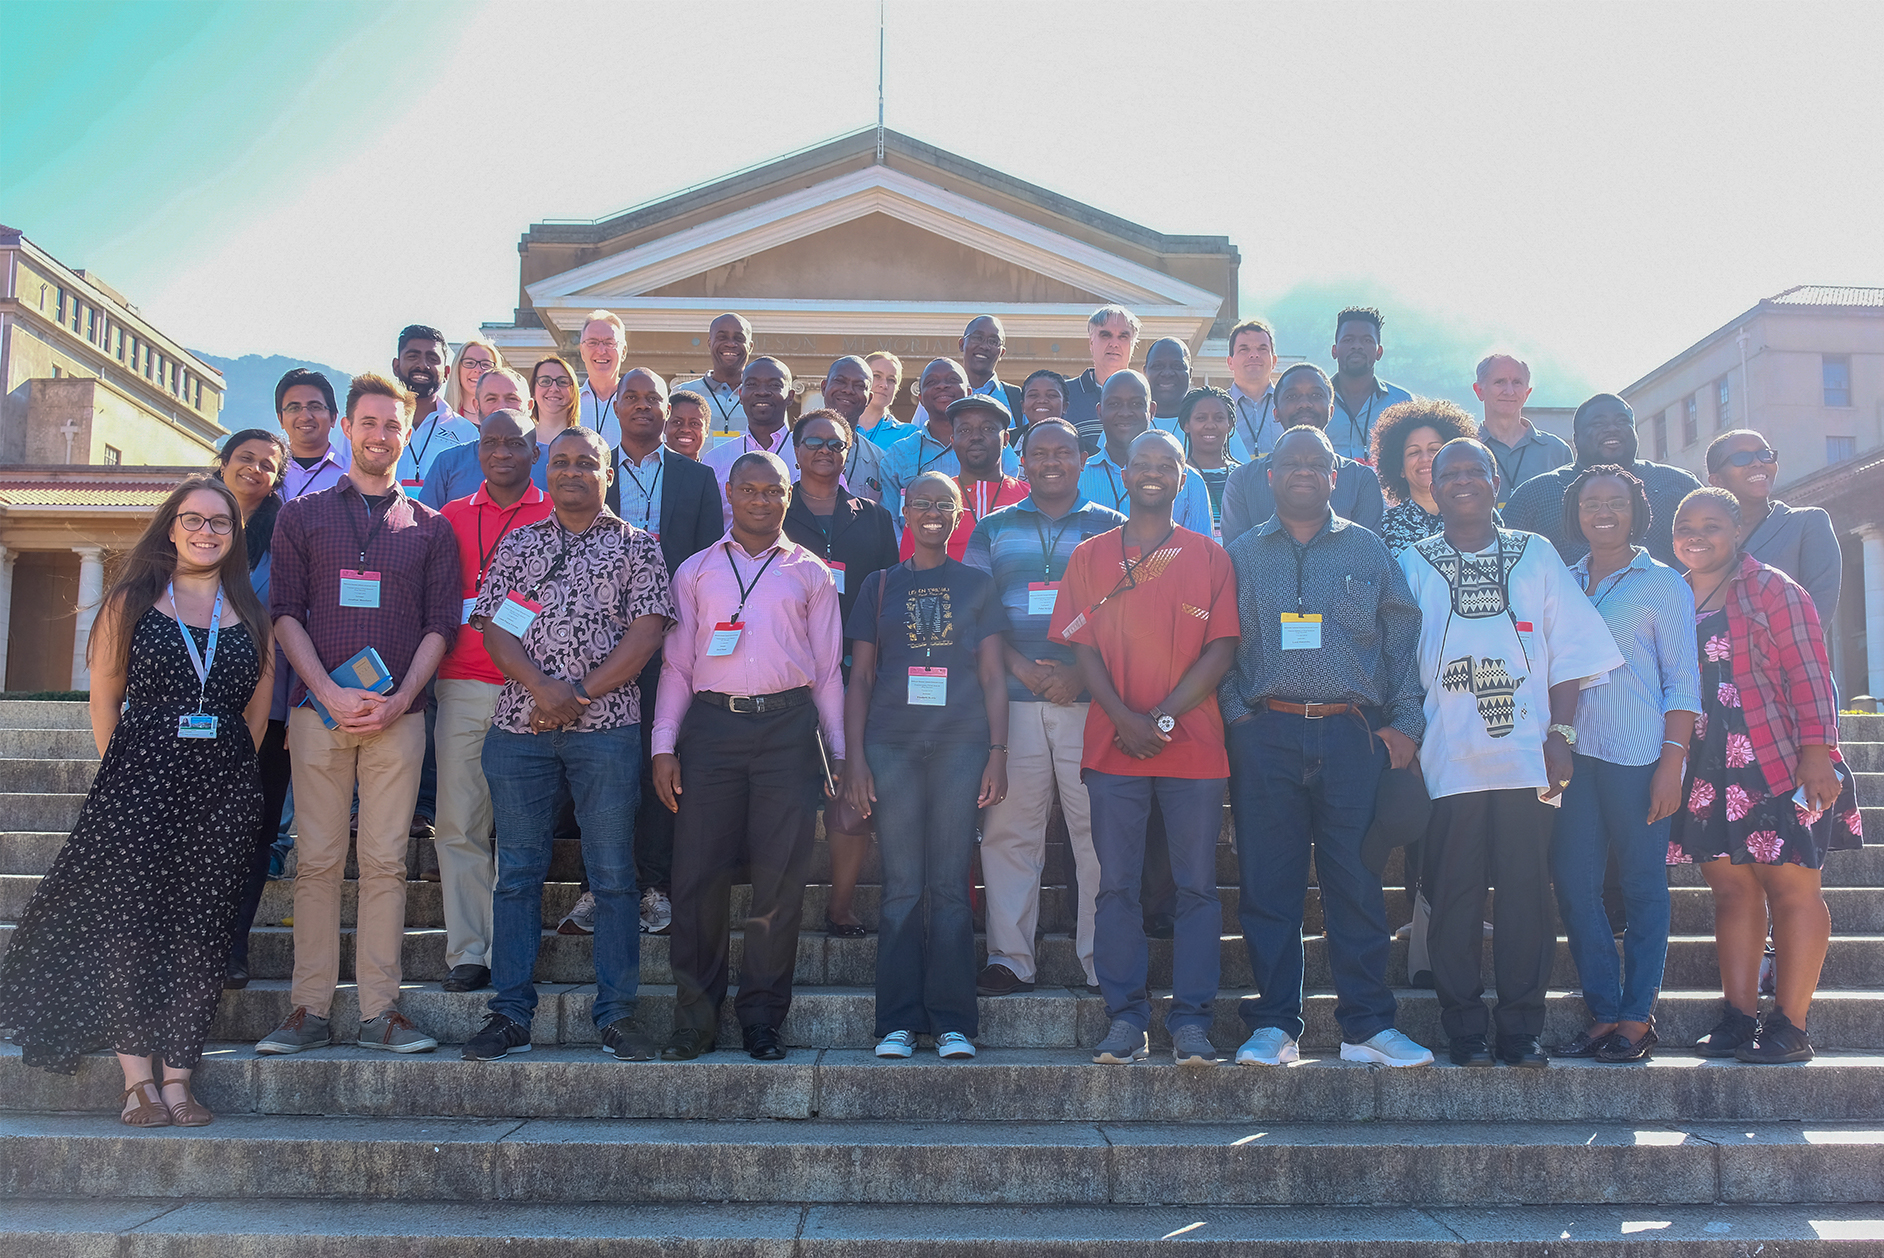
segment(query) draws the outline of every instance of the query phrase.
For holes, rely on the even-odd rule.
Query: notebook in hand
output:
[[[367,690],[377,694],[386,694],[394,688],[393,678],[376,649],[369,647],[364,649],[329,674],[335,684],[344,688]],[[314,709],[328,729],[337,729],[337,723],[310,690],[303,702]]]

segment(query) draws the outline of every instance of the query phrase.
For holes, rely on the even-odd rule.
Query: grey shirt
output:
[[[1829,514],[1821,508],[1792,508],[1776,499],[1769,499],[1769,514],[1748,538],[1745,548],[1756,560],[1783,571],[1807,590],[1829,638],[1835,621],[1842,580],[1843,556]]]
[[[1531,478],[1511,496],[1502,513],[1508,529],[1538,533],[1550,540],[1567,566],[1574,563],[1590,551],[1582,532],[1568,533],[1564,523],[1564,493],[1582,469],[1569,465]],[[1679,467],[1638,460],[1629,469],[1642,480],[1653,518],[1645,543],[1651,555],[1666,566],[1677,567],[1672,542],[1672,519],[1683,497],[1702,485],[1691,473]]]
[[[1296,702],[1354,703],[1381,710],[1386,723],[1418,743],[1426,730],[1417,654],[1422,616],[1402,570],[1377,535],[1333,514],[1305,547],[1274,517],[1227,545],[1236,573],[1241,634],[1234,664],[1219,687],[1219,703],[1226,723],[1253,713],[1267,697]],[[1282,614],[1320,614],[1320,646],[1284,650]]]
[[[1553,434],[1539,430],[1527,418],[1524,433],[1515,444],[1508,446],[1481,426],[1478,438],[1494,453],[1500,476],[1500,499],[1496,506],[1503,508],[1514,493],[1526,480],[1574,462],[1575,456],[1569,444]]]
[[[1221,518],[1222,539],[1226,546],[1240,535],[1262,524],[1274,514],[1274,499],[1268,476],[1269,455],[1232,470],[1224,488]],[[1378,533],[1384,512],[1384,501],[1378,477],[1373,468],[1340,455],[1335,455],[1336,481],[1329,503],[1335,515]]]

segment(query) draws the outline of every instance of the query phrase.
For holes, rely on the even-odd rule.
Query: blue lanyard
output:
[[[175,600],[173,583],[167,583],[166,592],[172,604],[173,612],[191,662],[200,682],[199,713],[203,711],[206,704],[206,694],[207,682],[217,650],[221,614],[224,602],[223,590],[219,584],[209,629],[209,640],[206,654],[199,653],[188,628],[183,621]]]

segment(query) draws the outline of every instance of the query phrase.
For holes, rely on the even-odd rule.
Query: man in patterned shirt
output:
[[[489,1060],[529,1049],[536,996],[532,978],[541,938],[541,905],[559,799],[565,790],[574,799],[585,865],[597,906],[594,946],[597,991],[592,1013],[604,1051],[624,1060],[652,1060],[658,1045],[635,1022],[640,940],[633,832],[641,778],[622,767],[637,763],[641,752],[639,675],[676,617],[665,563],[655,538],[605,509],[604,495],[612,474],[611,451],[596,432],[572,427],[550,443],[548,480],[555,513],[538,523],[515,529],[498,549],[469,620],[505,678],[482,754],[499,833],[490,1017],[462,1051],[467,1060]]]

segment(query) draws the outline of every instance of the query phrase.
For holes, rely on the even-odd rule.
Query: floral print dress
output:
[[[1819,870],[1829,851],[1859,847],[1862,843],[1860,818],[1849,774],[1834,805],[1821,813],[1808,812],[1788,796],[1774,797],[1755,755],[1736,683],[1727,614],[1725,608],[1696,617],[1701,673],[1701,708],[1690,748],[1684,807],[1675,816],[1667,860],[1672,865],[1730,857],[1734,863],[1795,864]]]

